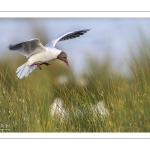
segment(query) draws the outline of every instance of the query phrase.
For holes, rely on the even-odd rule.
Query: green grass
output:
[[[86,84],[79,84],[77,81],[76,76],[71,68],[67,68],[64,64],[60,65],[59,61],[54,61],[50,67],[42,66],[43,70],[41,71],[37,69],[26,78],[19,80],[16,76],[15,72],[17,67],[25,62],[25,59],[21,60],[12,58],[6,59],[1,61],[0,66],[0,115],[1,113],[0,121],[1,129],[3,124],[8,125],[10,130],[1,130],[1,132],[150,132],[150,118],[149,120],[150,113],[150,60],[148,56],[148,51],[139,58],[133,58],[133,63],[130,65],[132,73],[132,78],[129,79],[118,73],[110,71],[110,63],[99,64],[95,61],[91,60],[89,66],[89,73],[83,73],[83,78]],[[63,120],[61,116],[56,114],[52,117],[51,110],[51,106],[55,97],[58,97],[62,99],[63,106],[66,111]],[[100,101],[104,102],[109,113],[105,118],[102,118],[100,113],[93,113],[91,107],[96,105]],[[60,84],[58,81],[58,76],[64,74],[68,80],[67,84]],[[58,70],[54,68],[59,68]]]

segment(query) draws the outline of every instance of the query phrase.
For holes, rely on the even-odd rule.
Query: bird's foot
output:
[[[37,66],[41,71],[42,69],[39,63],[34,63],[30,66],[37,65]]]

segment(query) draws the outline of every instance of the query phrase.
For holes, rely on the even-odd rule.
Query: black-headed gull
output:
[[[10,51],[11,50],[16,51],[20,53],[28,58],[28,61],[24,64],[22,66],[18,67],[16,72],[18,77],[18,78],[23,79],[21,78],[26,77],[38,66],[39,69],[41,69],[41,65],[45,64],[46,66],[51,65],[47,62],[49,62],[55,59],[58,59],[64,62],[69,66],[67,58],[67,54],[61,50],[55,48],[55,46],[57,42],[72,39],[84,34],[91,29],[84,29],[86,30],[73,31],[66,33],[62,35],[51,41],[44,46],[41,43],[39,39],[33,39],[20,43],[12,45],[12,44],[8,47]]]

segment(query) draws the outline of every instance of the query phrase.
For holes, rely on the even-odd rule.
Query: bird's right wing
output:
[[[64,34],[51,41],[44,46],[49,47],[55,47],[55,46],[57,42],[71,39],[78,37],[81,35],[82,35],[91,29],[86,29],[84,30],[72,31]]]
[[[46,51],[45,48],[41,43],[39,39],[33,39],[20,43],[12,45],[12,44],[8,46],[9,50],[11,50],[16,51],[27,57],[27,58],[31,56],[32,55]]]

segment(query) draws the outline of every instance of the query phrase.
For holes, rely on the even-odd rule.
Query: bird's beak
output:
[[[69,65],[68,60],[65,60],[66,65],[69,67]]]

